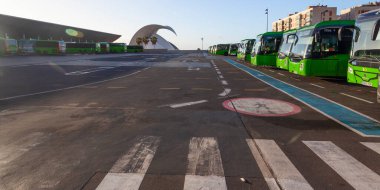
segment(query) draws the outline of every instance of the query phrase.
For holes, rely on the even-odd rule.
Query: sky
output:
[[[161,30],[157,33],[173,43],[181,49],[192,49],[201,48],[202,44],[201,38],[204,37],[204,48],[220,43],[236,43],[247,38],[255,38],[256,35],[266,31],[266,20],[265,9],[269,8],[269,31],[271,28],[271,23],[292,13],[305,10],[307,6],[320,4],[337,7],[339,11],[343,9],[369,2],[370,0],[258,0],[136,0],[26,0],[0,0],[1,4],[0,9],[0,14],[3,14],[49,22],[94,30],[123,35],[117,42],[124,42],[129,43],[135,32],[145,25],[152,24],[168,25],[174,28],[178,35],[177,36],[169,31]]]

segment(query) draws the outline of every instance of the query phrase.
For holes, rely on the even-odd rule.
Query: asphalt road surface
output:
[[[343,79],[308,77],[300,77],[281,70],[267,67],[260,68],[236,61],[233,57],[211,56],[201,52],[177,52],[158,54],[131,54],[40,57],[14,57],[0,58],[0,189],[129,189],[153,190],[212,189],[218,190],[229,189],[247,190],[252,189],[380,189],[380,104],[376,103],[376,91],[372,88],[346,84]]]

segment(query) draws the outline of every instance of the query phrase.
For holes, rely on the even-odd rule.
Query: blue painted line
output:
[[[229,59],[225,59],[225,61],[234,66],[248,73],[254,77],[281,91],[298,100],[308,105],[312,108],[333,120],[355,132],[363,136],[380,137],[380,123],[376,120],[353,110],[340,104],[324,98],[311,92],[305,90],[294,86],[274,78],[254,69],[241,64]]]

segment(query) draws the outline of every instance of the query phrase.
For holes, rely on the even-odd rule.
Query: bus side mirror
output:
[[[319,42],[321,38],[320,31],[319,31],[315,33],[314,38],[315,43]]]
[[[377,21],[374,26],[372,33],[371,39],[374,41],[376,40],[379,32],[380,24],[380,20],[377,20]]]
[[[287,36],[286,42],[289,43],[289,39],[290,37],[294,37],[294,39],[293,43],[296,44],[297,44],[298,40],[298,36],[295,34],[291,34]]]

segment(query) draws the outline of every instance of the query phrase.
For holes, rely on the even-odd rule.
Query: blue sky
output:
[[[201,46],[201,37],[205,37],[204,47],[219,43],[231,43],[238,42],[242,39],[255,37],[259,33],[265,32],[266,28],[266,16],[263,11],[268,7],[270,11],[269,20],[270,29],[273,21],[286,16],[290,13],[303,10],[310,5],[325,4],[338,7],[338,11],[357,5],[370,2],[367,0],[253,0],[146,0],[66,0],[62,1],[42,0],[1,0],[0,13],[15,16],[74,26],[79,27],[107,32],[123,35],[118,41],[129,42],[135,32],[144,25],[152,24],[171,25],[176,31],[178,36],[166,31],[159,31],[160,34],[175,44],[181,49],[195,49]]]

